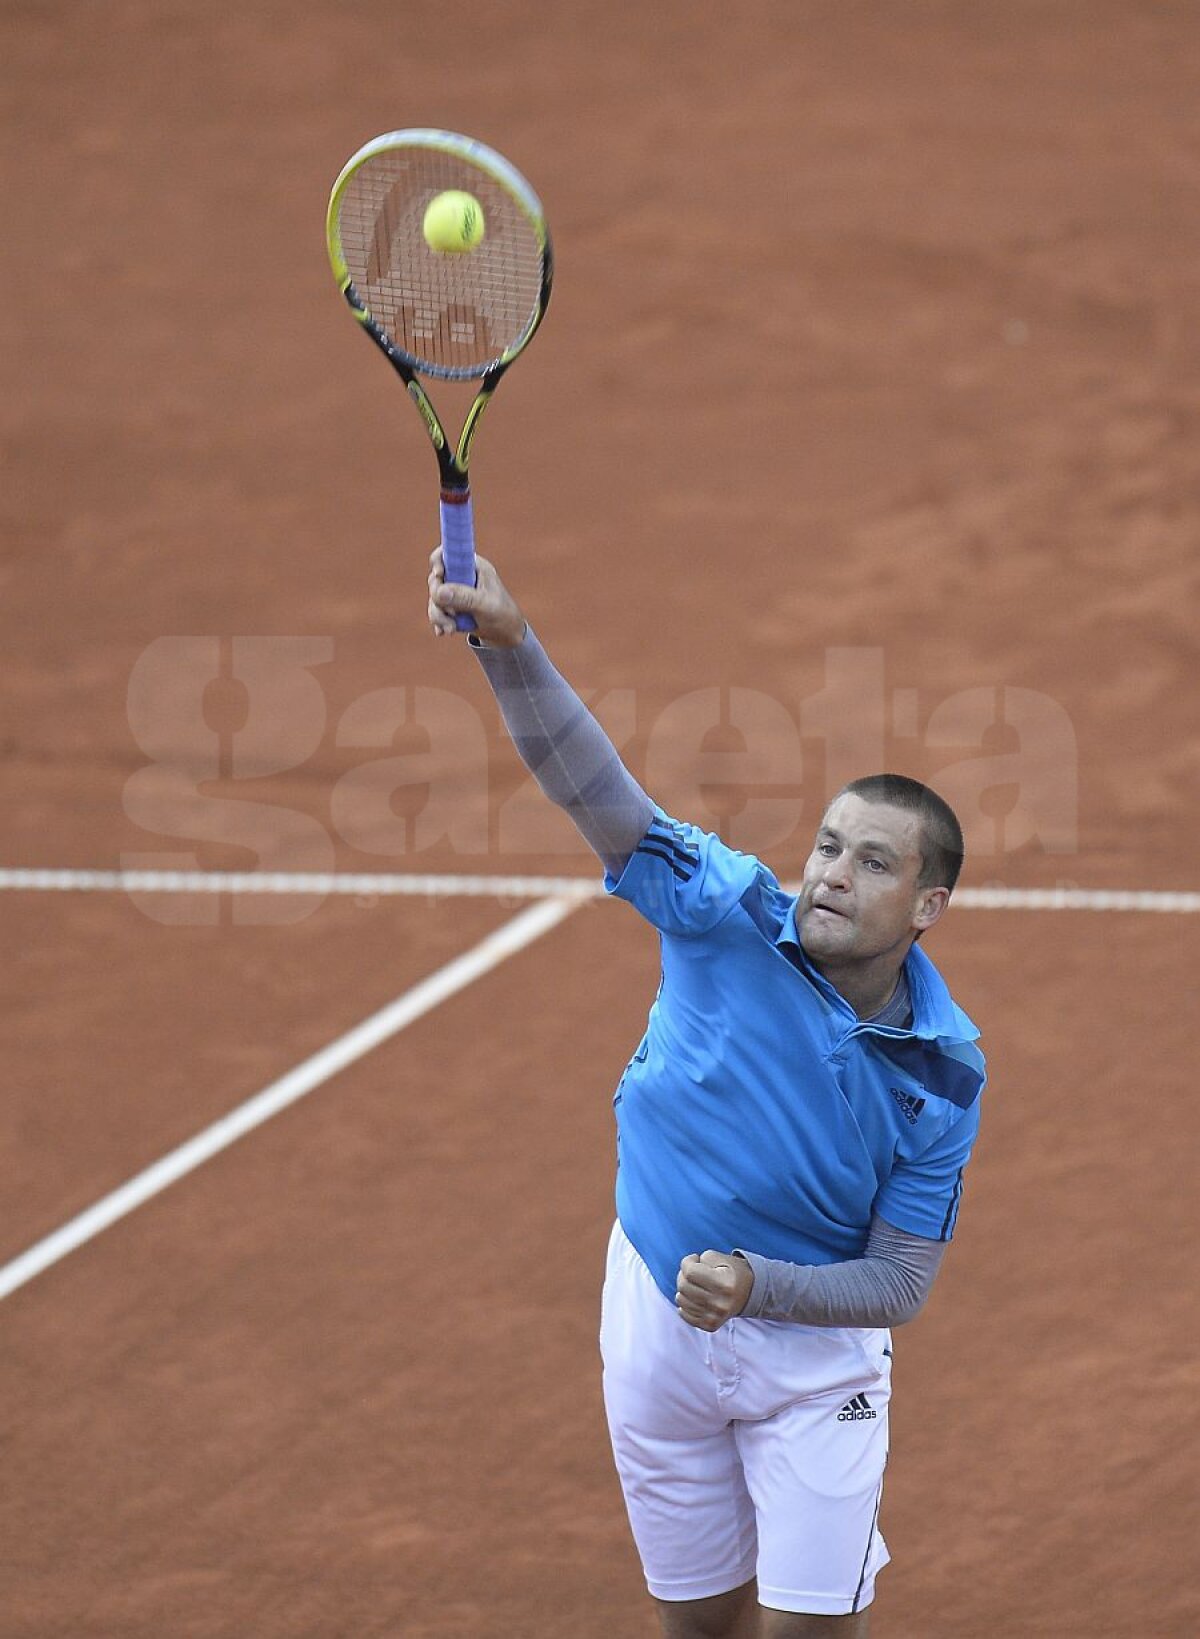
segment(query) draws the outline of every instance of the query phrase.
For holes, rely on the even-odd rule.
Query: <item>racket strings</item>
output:
[[[453,380],[480,376],[523,341],[539,312],[544,262],[543,244],[533,223],[510,193],[484,169],[457,155],[426,147],[386,150],[368,159],[351,178],[341,200],[338,223],[343,255],[360,298],[383,329],[427,372]],[[479,247],[459,255],[431,251],[423,236],[423,216],[431,199],[449,188],[472,193],[482,207],[486,233]]]

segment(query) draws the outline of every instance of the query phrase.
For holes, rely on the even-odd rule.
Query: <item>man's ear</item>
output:
[[[913,927],[916,932],[922,933],[935,924],[944,912],[950,899],[950,889],[944,886],[922,889],[919,893],[913,915]]]

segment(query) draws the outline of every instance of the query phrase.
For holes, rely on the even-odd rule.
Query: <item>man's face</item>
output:
[[[804,872],[797,913],[801,943],[807,955],[821,967],[866,963],[895,951],[905,953],[915,933],[936,920],[947,896],[944,889],[918,888],[921,865],[919,816],[884,803],[869,803],[849,792],[836,798],[824,817]]]

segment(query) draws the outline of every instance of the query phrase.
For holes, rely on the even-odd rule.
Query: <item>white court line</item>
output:
[[[584,899],[602,896],[602,884],[593,877],[504,876],[403,873],[382,874],[245,872],[239,873],[132,870],[122,871],[35,869],[0,869],[0,891],[113,891],[131,893],[201,893],[383,896],[487,896],[502,900],[557,898]],[[1200,891],[1094,890],[1071,887],[1048,888],[962,887],[956,890],[952,904],[965,909],[1131,912],[1200,914]]]
[[[192,1171],[553,928],[577,907],[577,899],[553,898],[528,907],[476,945],[211,1125],[0,1268],[0,1300]]]
[[[602,884],[594,877],[499,876],[404,873],[381,874],[122,870],[0,869],[0,890],[29,891],[112,891],[132,893],[202,893],[379,896],[483,896],[512,899],[557,897],[588,898],[603,894]]]

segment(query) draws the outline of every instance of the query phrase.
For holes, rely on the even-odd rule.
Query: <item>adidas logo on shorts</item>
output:
[[[871,1420],[877,1418],[877,1413],[871,1406],[865,1393],[856,1396],[841,1409],[836,1420],[841,1421]]]

